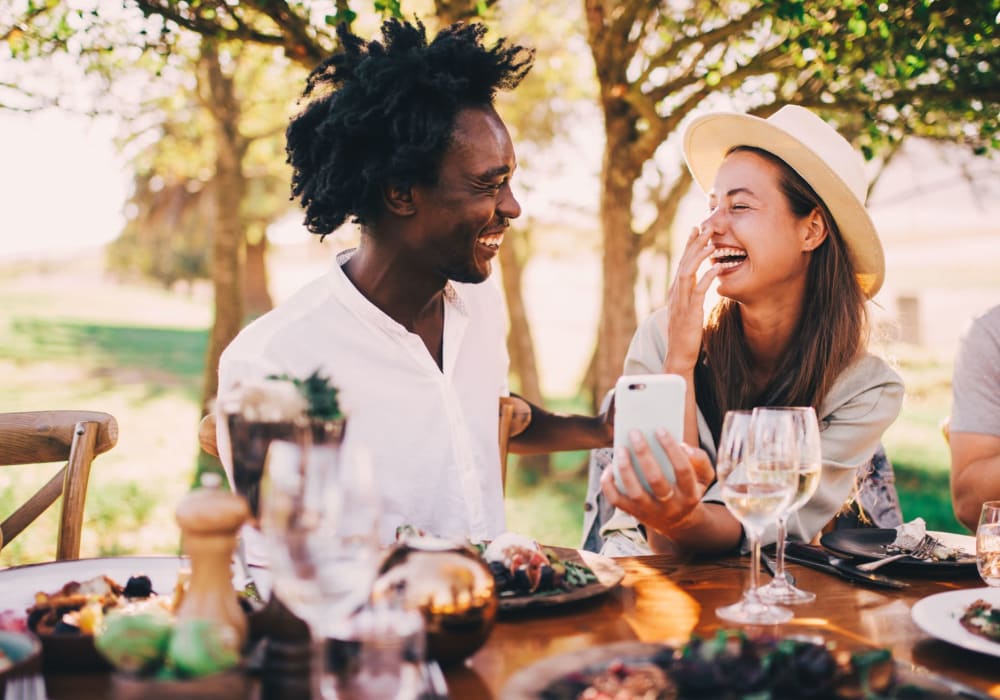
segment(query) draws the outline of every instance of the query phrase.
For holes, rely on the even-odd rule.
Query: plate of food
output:
[[[908,556],[886,564],[885,568],[900,572],[937,574],[951,572],[971,575],[976,573],[975,538],[968,535],[927,530],[921,517],[895,528],[857,528],[832,531],[823,535],[819,541],[823,546],[839,554],[870,560],[875,560],[915,550],[925,535],[935,539],[924,558]]]
[[[1000,588],[982,587],[978,588],[949,591],[928,596],[915,603],[911,610],[912,620],[927,634],[938,639],[969,650],[1000,657]]]
[[[894,660],[889,650],[876,648],[841,649],[819,637],[763,637],[752,639],[740,630],[722,630],[713,638],[694,637],[679,648],[657,643],[621,642],[579,650],[547,658],[515,674],[501,692],[501,700],[575,700],[579,698],[642,698],[650,700],[757,697],[786,698],[919,698],[926,700],[952,698],[962,694],[972,698],[987,697],[974,689]]]
[[[587,551],[564,547],[540,545],[529,537],[512,533],[504,533],[491,542],[475,546],[496,579],[500,611],[510,611],[561,605],[598,596],[618,586],[624,577],[624,570],[613,559]]]
[[[530,537],[519,533],[505,532],[490,540],[478,542],[460,541],[461,545],[470,547],[477,552],[494,576],[501,612],[558,606],[599,596],[619,586],[625,575],[624,569],[611,558],[587,551],[567,547],[542,545]],[[400,542],[423,538],[440,539],[409,524],[397,529],[396,538]]]
[[[0,590],[4,590],[4,610],[0,615],[6,625],[27,629],[39,637],[43,650],[43,661],[46,672],[72,672],[109,669],[111,665],[95,650],[93,632],[100,626],[104,615],[114,608],[147,605],[171,606],[179,583],[183,581],[188,564],[185,558],[165,556],[137,556],[70,560],[14,567],[0,571]]]

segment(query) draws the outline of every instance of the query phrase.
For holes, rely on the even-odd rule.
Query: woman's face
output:
[[[827,233],[817,210],[801,219],[794,215],[780,185],[781,170],[778,165],[752,152],[736,151],[726,157],[716,176],[713,189],[709,196],[709,215],[701,224],[703,230],[710,230],[715,250],[710,258],[718,267],[719,294],[745,303],[775,297],[788,301],[790,294],[804,295],[810,252],[821,243]]]

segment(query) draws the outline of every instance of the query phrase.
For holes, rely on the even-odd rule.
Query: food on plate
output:
[[[913,551],[920,543],[926,535],[926,524],[923,518],[918,517],[909,522],[903,523],[895,528],[897,534],[893,542],[889,546],[901,552]]]
[[[641,700],[658,700],[676,697],[676,686],[663,668],[650,661],[636,660],[631,662],[619,661],[613,662],[602,671],[595,674],[590,678],[589,685],[579,696],[582,700],[615,700],[622,698]]]
[[[172,620],[167,612],[151,609],[143,612],[121,611],[116,610],[109,613],[102,633],[95,638],[95,645],[98,650],[115,668],[130,673],[141,673],[149,671],[161,663],[169,645],[172,628]]]
[[[841,698],[845,699],[895,697],[895,668],[889,650],[875,649],[852,653],[839,651],[824,643],[798,638],[775,639],[771,638],[751,639],[741,631],[722,630],[714,638],[706,639],[695,636],[676,651],[664,646],[659,652],[639,657],[619,658],[571,673],[549,684],[539,696],[545,700],[615,700],[622,698],[645,700],[662,700],[696,698]]]
[[[157,597],[147,576],[131,577],[124,588],[108,576],[98,576],[81,582],[71,581],[54,593],[37,592],[35,596],[35,602],[27,611],[27,628],[38,634],[75,634],[92,635],[102,626],[105,613],[113,608],[142,601],[151,601]]]
[[[543,548],[534,539],[514,533],[503,533],[487,545],[480,553],[495,577],[498,594],[502,596],[533,594],[564,591],[596,582],[597,578],[591,569],[581,564],[560,559],[551,549]]]
[[[918,517],[913,520],[896,527],[896,536],[893,542],[885,545],[886,552],[891,554],[912,553],[928,535],[924,518]],[[955,561],[972,555],[959,548],[951,547],[946,545],[935,538],[931,537],[933,545],[927,556],[921,558],[925,561]]]
[[[138,611],[124,608],[111,611],[107,617],[104,628],[95,638],[95,647],[118,671],[133,675],[165,679],[202,677],[230,669],[238,664],[240,659],[239,641],[233,628],[206,619],[188,618],[176,621],[171,614],[162,609],[148,608]]]
[[[960,618],[960,622],[964,628],[972,633],[995,642],[1000,642],[1000,609],[994,607],[985,600],[979,599],[969,605]]]
[[[221,625],[211,620],[192,618],[187,618],[176,622],[170,641],[165,662],[168,668],[173,668],[181,677],[201,677],[226,670],[238,664],[240,657],[239,640],[234,629],[227,625]]]
[[[27,631],[26,619],[24,615],[16,610],[7,610],[0,611],[0,630],[16,632],[23,632]]]
[[[588,567],[582,563],[561,559],[552,549],[541,546],[532,538],[516,533],[505,532],[490,542],[470,543],[486,563],[494,577],[498,595],[505,597],[524,595],[547,595],[572,590],[598,581],[596,574]],[[424,531],[411,525],[404,525],[397,528],[396,534],[397,542],[409,537],[432,536]]]

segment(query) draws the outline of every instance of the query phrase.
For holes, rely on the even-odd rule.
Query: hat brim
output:
[[[793,168],[816,192],[826,205],[834,219],[846,246],[859,283],[867,297],[874,297],[884,282],[885,266],[883,249],[875,226],[864,205],[855,195],[841,177],[836,174],[823,159],[801,141],[765,120],[751,115],[732,113],[718,113],[701,116],[692,121],[685,132],[683,144],[684,157],[695,180],[706,194],[711,190],[717,172],[728,152],[736,146],[751,146],[772,153]]]

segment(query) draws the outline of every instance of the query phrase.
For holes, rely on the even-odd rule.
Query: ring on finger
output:
[[[654,495],[655,500],[659,502],[667,502],[672,498],[673,492],[669,490],[666,494],[662,495]]]

